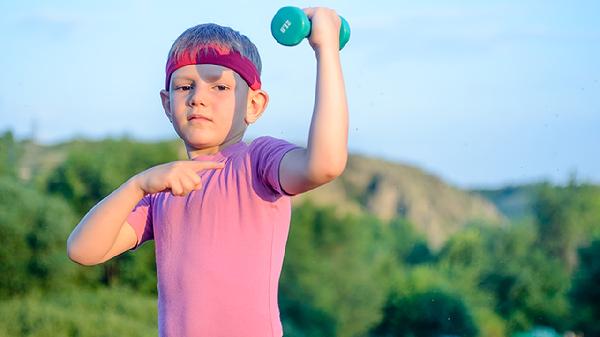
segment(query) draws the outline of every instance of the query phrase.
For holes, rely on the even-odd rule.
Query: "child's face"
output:
[[[232,70],[223,66],[207,64],[183,66],[172,73],[170,91],[161,93],[165,110],[177,133],[184,141],[189,150],[205,150],[210,153],[214,149],[218,149],[220,145],[232,143],[241,140],[247,126],[245,119],[247,110],[248,86],[242,78]]]

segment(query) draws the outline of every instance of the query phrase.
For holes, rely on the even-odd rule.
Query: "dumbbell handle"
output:
[[[310,35],[311,29],[311,24],[310,20],[306,15],[303,10],[297,7],[289,6],[280,8],[273,18],[271,24],[271,32],[273,36],[281,45],[292,46],[299,44],[302,40]],[[341,50],[349,40],[350,34],[350,28],[348,23],[344,18],[340,16],[341,21],[339,39],[339,49]]]

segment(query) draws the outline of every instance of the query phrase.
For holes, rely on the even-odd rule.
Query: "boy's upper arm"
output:
[[[307,150],[304,148],[296,148],[286,153],[281,160],[279,168],[279,178],[281,187],[283,191],[290,195],[294,195],[302,193],[315,188],[325,183],[326,182],[317,182],[311,179],[310,178],[307,165]]]
[[[118,235],[113,245],[105,255],[100,262],[101,263],[109,260],[115,256],[122,254],[124,252],[129,250],[134,247],[137,243],[138,238],[135,231],[131,225],[126,221],[122,225]]]

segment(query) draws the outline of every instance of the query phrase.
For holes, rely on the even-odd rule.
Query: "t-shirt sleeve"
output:
[[[282,189],[279,178],[279,169],[281,161],[286,153],[292,150],[300,147],[280,139],[265,136],[255,139],[250,146],[250,155],[252,164],[252,168],[255,178],[272,193],[279,196],[284,195],[291,196]]]
[[[137,241],[135,246],[130,250],[136,250],[140,245],[146,241],[153,239],[152,205],[151,194],[148,194],[137,204],[127,218],[127,222],[132,226],[135,232],[137,237]]]

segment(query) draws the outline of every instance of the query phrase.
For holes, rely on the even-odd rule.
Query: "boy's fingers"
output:
[[[179,181],[174,181],[170,187],[171,193],[174,196],[179,196],[183,192],[183,188],[180,183]]]
[[[201,188],[202,187],[201,180],[198,174],[196,173],[187,173],[186,175],[181,178],[184,188],[184,192],[188,193],[192,191],[193,190],[197,190]]]
[[[194,186],[201,185],[202,180],[197,172],[194,172],[186,171],[186,177],[191,181]]]
[[[309,8],[304,8],[302,9],[309,19],[314,15],[315,9],[314,7],[307,7]]]
[[[194,168],[198,170],[199,169],[221,169],[226,165],[222,162],[206,161],[198,161],[192,160],[194,161],[190,161]]]

